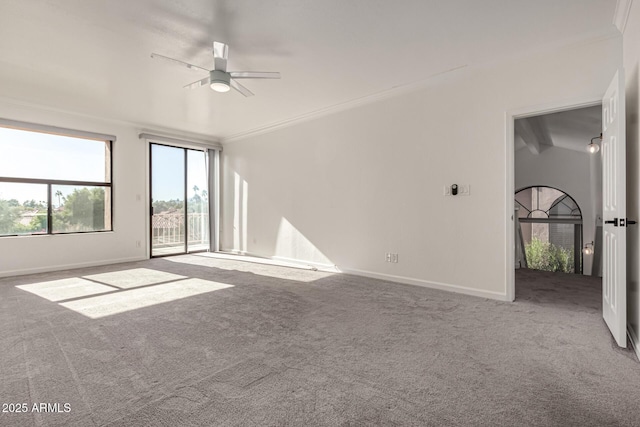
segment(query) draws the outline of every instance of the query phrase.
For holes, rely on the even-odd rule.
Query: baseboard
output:
[[[342,268],[335,265],[308,261],[277,256],[266,256],[236,249],[224,249],[223,252],[269,259],[295,264],[313,266],[319,270],[337,272],[378,279],[442,290],[496,300],[503,301],[511,301],[506,294],[469,288],[461,286],[429,281],[407,277],[347,268]]]
[[[633,329],[628,324],[627,329],[627,333],[631,342],[632,347],[635,352],[638,359],[640,362],[640,340],[639,340],[637,335]]]
[[[59,265],[36,268],[25,269],[5,271],[0,272],[0,277],[18,276],[32,274],[43,273],[66,270],[107,265],[146,260],[149,258],[145,256],[146,257],[136,257],[116,259],[96,261],[92,261],[83,263],[76,263],[63,265]]]
[[[269,259],[291,263],[295,263],[307,265],[314,267],[319,270],[327,271],[337,271],[337,266],[333,264],[321,263],[310,261],[293,259],[291,258],[276,256],[274,256]]]
[[[429,281],[401,276],[392,275],[354,269],[349,269],[341,268],[340,271],[344,273],[349,274],[390,281],[406,284],[424,287],[452,292],[502,301],[510,301],[506,294],[469,288],[461,286]]]
[[[310,261],[278,256],[267,256],[260,254],[247,251],[243,251],[235,249],[221,249],[220,253],[227,253],[237,255],[247,256],[282,262],[303,267],[311,267],[318,270],[324,271],[339,272],[336,265],[333,264],[321,263]]]

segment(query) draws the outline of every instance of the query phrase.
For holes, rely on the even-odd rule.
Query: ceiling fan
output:
[[[226,92],[233,88],[243,95],[247,97],[255,95],[251,91],[236,81],[236,79],[249,79],[253,78],[262,79],[280,79],[280,72],[262,72],[240,71],[227,71],[228,45],[224,43],[213,41],[214,66],[213,71],[169,57],[154,53],[150,54],[152,58],[157,58],[171,62],[193,70],[201,70],[210,74],[208,76],[195,82],[188,84],[183,88],[194,89],[208,84],[212,89],[218,92]]]

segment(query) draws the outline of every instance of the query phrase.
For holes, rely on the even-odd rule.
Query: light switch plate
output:
[[[457,196],[469,196],[470,194],[470,185],[468,185],[458,184],[458,191]],[[451,196],[451,185],[445,185],[443,191],[443,195],[446,196]]]

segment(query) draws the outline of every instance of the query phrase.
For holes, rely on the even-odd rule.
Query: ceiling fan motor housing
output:
[[[229,73],[219,70],[211,70],[210,73],[211,88],[217,91],[221,92],[225,92],[229,90],[230,86],[230,82],[231,78]]]

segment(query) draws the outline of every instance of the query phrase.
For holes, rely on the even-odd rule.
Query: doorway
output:
[[[156,257],[210,250],[209,183],[209,165],[207,151],[185,148],[155,143],[150,143],[150,219],[151,256]]]
[[[508,116],[509,145],[508,150],[508,191],[511,195],[510,214],[513,222],[509,222],[510,249],[508,255],[511,262],[507,279],[507,295],[510,300],[516,299],[515,270],[521,266],[518,260],[517,232],[521,225],[516,222],[523,213],[515,210],[518,205],[515,199],[516,191],[535,187],[557,189],[562,193],[571,196],[571,205],[580,206],[581,218],[562,218],[573,224],[560,224],[556,226],[573,230],[573,248],[574,272],[582,270],[584,275],[601,276],[601,267],[596,260],[602,254],[600,244],[602,216],[602,174],[601,153],[589,154],[587,147],[592,138],[600,135],[602,127],[602,101],[593,99],[577,105],[552,107],[542,111],[533,109],[514,112]],[[564,200],[550,194],[549,208],[558,200]],[[544,219],[550,224],[560,219]],[[557,213],[549,211],[549,215],[553,217]],[[582,228],[576,236],[578,225]],[[571,216],[568,210],[564,216]],[[574,267],[578,260],[579,268]],[[533,219],[524,221],[539,221]]]
[[[594,242],[596,236],[601,236],[602,260],[602,312],[605,322],[616,342],[621,347],[627,347],[627,275],[626,226],[636,223],[626,218],[626,167],[625,114],[625,82],[623,70],[618,69],[613,77],[600,101],[569,107],[548,108],[546,114],[555,112],[562,113],[588,106],[601,105],[601,128],[596,131],[585,149],[594,154],[599,152],[601,156],[599,160],[592,163],[601,167],[601,174],[590,173],[587,181],[600,176],[601,196],[593,198],[595,203],[600,203],[600,207],[594,210],[597,222],[598,215],[602,231],[594,233]],[[536,116],[545,112],[520,111],[507,113],[507,150],[506,187],[509,195],[507,199],[508,214],[512,221],[507,223],[506,235],[509,247],[507,255],[506,296],[508,300],[515,301],[515,220],[517,216],[513,200],[510,196],[518,186],[515,172],[517,160],[514,154],[517,141],[515,133],[518,120],[531,118],[535,120]],[[542,152],[539,139],[537,143],[526,144],[534,154]],[[525,125],[524,130],[535,131],[535,127]],[[590,225],[589,221],[584,221],[585,228]],[[593,142],[599,140],[599,144]]]

